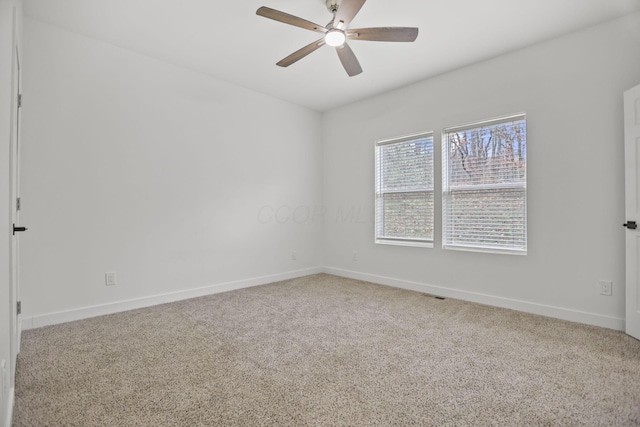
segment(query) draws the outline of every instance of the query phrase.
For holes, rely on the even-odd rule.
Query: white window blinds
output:
[[[375,238],[377,243],[390,243],[423,246],[430,246],[433,240],[434,199],[433,188],[433,137],[431,133],[427,133],[383,141],[376,143],[376,208]]]
[[[470,249],[519,253],[527,253],[526,170],[527,147],[526,140],[526,119],[523,114],[474,124],[443,129],[443,246],[447,248]]]

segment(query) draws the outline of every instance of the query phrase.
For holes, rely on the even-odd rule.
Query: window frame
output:
[[[527,191],[528,171],[527,167],[528,161],[528,141],[527,128],[528,124],[525,112],[444,128],[441,133],[442,189],[442,249],[451,250],[518,255],[527,255],[528,247],[528,206],[527,201],[528,195]],[[455,132],[465,132],[471,130],[498,125],[505,123],[520,121],[524,121],[525,131],[525,163],[524,180],[520,182],[514,182],[491,184],[458,186],[452,190],[449,183],[450,175],[450,141],[448,135]],[[451,225],[451,219],[449,213],[451,202],[452,193],[476,190],[480,191],[505,190],[520,190],[524,191],[523,202],[523,218],[522,231],[524,235],[524,249],[517,248],[497,247],[482,242],[475,245],[461,243],[449,242],[448,237]]]
[[[430,248],[434,248],[435,224],[435,159],[435,140],[433,131],[418,133],[376,141],[374,150],[375,156],[374,160],[375,168],[374,199],[374,242],[377,244]],[[402,190],[383,190],[382,187],[382,168],[380,151],[382,147],[397,144],[401,144],[411,142],[420,139],[430,139],[431,149],[431,170],[426,172],[431,173],[431,188],[424,189]],[[431,238],[421,239],[383,236],[379,228],[384,221],[380,219],[380,215],[384,215],[384,210],[381,201],[386,194],[407,194],[424,193],[431,194],[432,205],[431,222],[432,233]]]

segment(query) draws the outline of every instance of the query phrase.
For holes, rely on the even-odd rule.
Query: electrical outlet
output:
[[[612,294],[612,281],[608,280],[601,280],[599,281],[600,289],[600,294],[602,295],[611,296]]]
[[[357,251],[353,251],[352,256],[352,261],[357,262],[358,260],[358,253]]]
[[[111,286],[116,285],[116,273],[114,272],[109,272],[105,273],[105,285],[107,286]]]
[[[298,260],[297,259],[297,253],[296,251],[292,251],[291,259],[294,261]]]

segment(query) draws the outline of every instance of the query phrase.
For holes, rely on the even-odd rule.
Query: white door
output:
[[[20,82],[21,72],[19,52],[17,46],[14,47],[13,72],[11,121],[11,161],[10,168],[11,190],[11,219],[13,226],[13,233],[11,241],[11,259],[10,264],[11,286],[11,365],[11,384],[14,384],[16,359],[20,346],[20,316],[18,312],[19,290],[19,237],[23,228],[20,224],[19,218],[20,162],[20,98],[21,89]]]
[[[625,157],[625,186],[626,236],[626,333],[640,340],[640,228],[636,228],[640,221],[640,84],[624,93]]]

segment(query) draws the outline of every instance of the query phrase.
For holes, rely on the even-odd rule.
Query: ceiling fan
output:
[[[266,7],[260,7],[256,13],[261,16],[291,25],[323,34],[323,37],[302,48],[278,62],[277,66],[286,67],[298,61],[326,44],[335,47],[339,58],[348,75],[353,76],[360,74],[362,69],[354,53],[347,43],[347,40],[386,41],[393,42],[413,42],[417,37],[419,28],[409,27],[385,27],[349,29],[348,26],[367,0],[324,0],[329,11],[333,14],[333,18],[325,27],[290,14]]]

